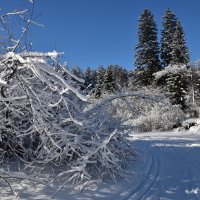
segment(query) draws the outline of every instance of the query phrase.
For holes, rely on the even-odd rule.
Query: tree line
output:
[[[138,33],[138,42],[135,48],[134,70],[128,70],[118,65],[110,65],[106,67],[101,66],[96,69],[91,69],[89,66],[84,72],[78,67],[72,69],[73,73],[85,79],[85,82],[83,88],[90,92],[97,99],[107,94],[118,93],[124,91],[138,91],[145,87],[149,87],[158,88],[161,92],[163,94],[170,99],[172,104],[180,105],[181,109],[186,111],[192,106],[197,106],[200,104],[199,99],[199,94],[200,74],[198,68],[194,68],[190,62],[189,50],[187,46],[183,27],[180,21],[170,9],[167,9],[162,18],[162,22],[161,39],[159,43],[158,38],[158,32],[157,25],[154,19],[154,17],[150,10],[145,9],[139,18]]]

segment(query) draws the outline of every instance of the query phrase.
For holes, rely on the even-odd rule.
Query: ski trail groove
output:
[[[154,185],[156,181],[159,176],[160,172],[160,163],[159,158],[155,155],[153,155],[154,159],[154,168],[153,168],[154,170],[152,171],[151,180],[145,185],[147,186],[143,192],[143,194],[137,199],[140,200],[144,200],[147,196],[148,198],[148,194],[151,193],[151,190],[150,190]]]
[[[144,163],[146,163],[150,162],[151,163],[148,167],[147,173],[145,175],[143,180],[132,189],[132,191],[130,191],[129,195],[128,195],[124,198],[121,200],[141,200],[145,198],[148,194],[153,186],[155,182],[156,181],[159,174],[160,164],[158,157],[151,152],[150,156],[149,154],[150,159],[146,159],[148,160]]]
[[[152,170],[154,163],[152,162],[154,162],[152,154],[151,154],[147,157],[150,158],[146,160],[145,163],[147,165],[146,170],[147,172],[143,178],[142,176],[142,179],[137,185],[130,189],[129,194],[125,197],[122,199],[120,200],[128,200],[132,197],[135,197],[140,189],[145,183],[146,181],[147,183],[148,177],[149,177]]]

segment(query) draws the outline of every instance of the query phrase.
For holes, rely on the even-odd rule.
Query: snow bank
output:
[[[191,118],[193,119],[188,119],[184,121],[183,120],[182,127],[191,132],[200,132],[200,118]]]

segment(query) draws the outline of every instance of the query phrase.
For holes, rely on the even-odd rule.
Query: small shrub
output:
[[[176,127],[181,126],[181,122],[182,122],[184,118],[184,114],[178,105],[170,105],[155,104],[149,112],[148,110],[145,114],[134,120],[134,122],[136,125],[137,132],[138,131],[142,132],[151,131],[166,131],[171,130]]]

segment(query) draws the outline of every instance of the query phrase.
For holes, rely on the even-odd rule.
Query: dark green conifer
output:
[[[98,68],[96,80],[95,94],[95,98],[100,98],[103,92],[104,88],[104,81],[105,69],[101,66]]]
[[[188,64],[190,61],[188,47],[187,49],[185,38],[183,37],[185,37],[184,33],[183,28],[180,23],[180,21],[177,21],[176,26],[176,30],[175,30],[172,44],[171,61],[172,66],[174,64],[178,65],[183,64]]]
[[[169,65],[171,63],[172,59],[172,54],[174,35],[176,28],[177,23],[177,19],[174,13],[169,9],[165,12],[165,13],[163,17],[163,21],[162,26],[163,24],[163,29],[161,32],[161,55],[162,65],[165,67]]]
[[[136,66],[135,74],[136,82],[142,85],[147,85],[152,84],[154,78],[153,74],[159,70],[161,69],[161,64],[159,58],[159,45],[157,39],[157,27],[153,16],[149,10],[145,9],[144,11],[139,18],[138,39],[138,43],[135,48],[136,49],[135,60],[135,68]]]
[[[115,89],[114,90],[115,86],[114,79],[113,77],[112,66],[109,66],[106,71],[104,81],[104,88],[105,92],[111,94],[113,93]]]

